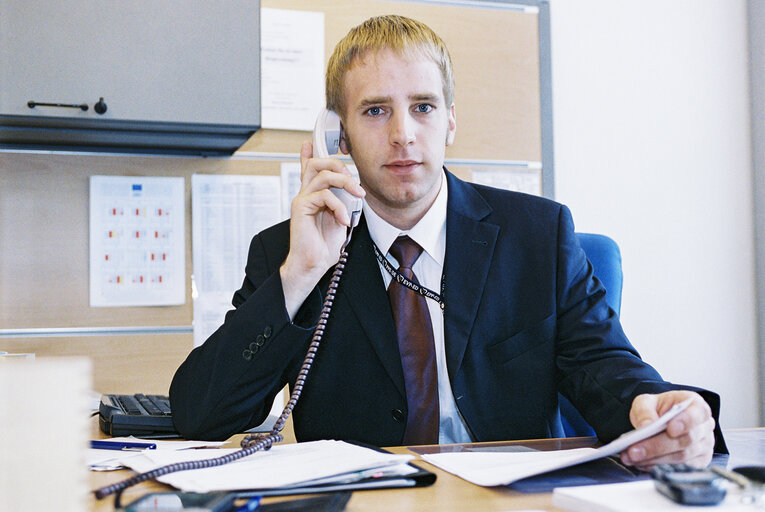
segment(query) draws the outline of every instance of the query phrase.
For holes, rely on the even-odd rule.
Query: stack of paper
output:
[[[160,481],[187,492],[203,492],[246,490],[293,489],[299,487],[350,484],[361,481],[373,481],[377,479],[386,486],[418,486],[411,476],[422,471],[408,463],[414,456],[392,454],[338,441],[324,440],[304,443],[277,445],[266,451],[259,452],[229,464],[212,468],[179,472],[160,477]],[[205,449],[201,450],[172,451],[148,450],[122,461],[125,465],[138,472],[145,472],[167,464],[178,462],[214,458],[236,451],[231,449]]]

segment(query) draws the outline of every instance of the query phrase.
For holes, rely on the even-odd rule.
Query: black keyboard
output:
[[[180,437],[173,424],[168,396],[158,395],[135,394],[131,395],[107,394],[101,396],[99,411],[99,424],[102,431],[110,436],[126,436],[133,435],[143,437]]]

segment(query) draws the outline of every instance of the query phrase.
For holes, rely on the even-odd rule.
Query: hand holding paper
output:
[[[624,434],[612,442],[597,449],[585,448],[570,450],[539,452],[469,452],[441,453],[421,456],[424,460],[473,483],[484,486],[506,485],[520,479],[579,464],[622,452],[634,444],[647,439],[663,431],[671,420],[693,403],[693,396],[684,401],[674,405],[660,417],[649,424]]]
[[[706,467],[711,460],[715,443],[714,432],[715,423],[708,405],[699,394],[689,391],[670,391],[655,395],[640,395],[634,399],[630,413],[630,420],[636,428],[653,422],[663,413],[681,403],[687,403],[683,413],[667,423],[666,429],[658,435],[636,442],[621,454],[622,463],[646,470],[655,465],[663,463],[684,463],[698,467]]]

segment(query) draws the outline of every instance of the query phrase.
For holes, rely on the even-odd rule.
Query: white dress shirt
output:
[[[407,235],[423,248],[423,252],[414,264],[412,269],[420,284],[440,295],[445,254],[447,201],[448,195],[445,177],[442,172],[441,188],[435,202],[425,215],[414,227],[407,231],[402,231],[383,220],[364,201],[363,210],[372,240],[395,268],[399,267],[398,262],[388,252],[392,244],[398,236]],[[451,388],[446,361],[444,334],[444,317],[440,305],[434,300],[426,299],[433,329],[438,376],[439,412],[439,444],[471,442],[471,440],[464,422],[457,408]],[[393,277],[378,263],[387,289]]]

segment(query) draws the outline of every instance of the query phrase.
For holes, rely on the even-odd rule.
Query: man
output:
[[[642,468],[664,462],[685,462],[702,467],[710,462],[714,448],[725,449],[715,421],[719,399],[712,393],[667,383],[633,350],[576,240],[570,214],[565,207],[549,200],[461,182],[443,167],[446,146],[454,141],[456,122],[451,64],[444,42],[426,26],[404,17],[388,16],[369,19],[339,42],[327,66],[327,107],[341,115],[344,134],[340,149],[351,155],[362,179],[359,187],[341,160],[313,157],[309,142],[301,148],[302,188],[292,204],[291,220],[257,234],[251,244],[245,279],[222,326],[187,358],[174,377],[170,392],[175,424],[185,437],[222,439],[261,423],[278,391],[297,377],[350,221],[344,206],[328,188],[337,186],[364,200],[363,217],[348,246],[348,258],[323,339],[293,415],[297,439],[339,438],[384,445],[553,437],[562,435],[557,406],[557,391],[566,395],[605,441],[654,420],[674,404],[690,398],[693,403],[668,425],[667,431],[631,447],[621,455],[625,462]],[[400,275],[433,291],[412,334],[401,334],[408,328],[398,303]],[[410,247],[413,239],[423,251],[407,268],[399,241]],[[426,362],[412,373],[410,362],[425,353]],[[422,334],[433,340],[420,345],[411,340]]]

